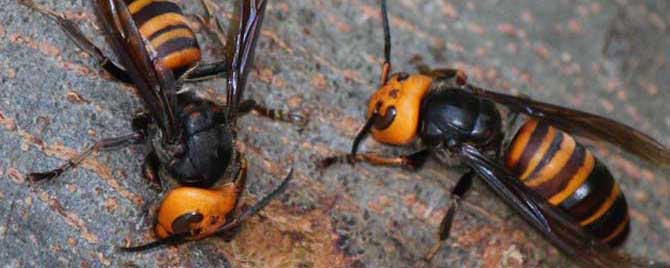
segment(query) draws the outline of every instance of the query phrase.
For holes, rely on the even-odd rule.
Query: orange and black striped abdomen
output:
[[[183,15],[179,6],[174,2],[166,0],[125,0],[134,21],[143,37],[150,42],[151,46],[157,54],[156,58],[160,59],[160,63],[174,72],[175,77],[179,77],[187,70],[198,62],[202,56],[195,36],[186,19]]]
[[[629,231],[629,218],[626,200],[618,185],[607,168],[603,163],[591,154],[585,147],[578,143],[568,134],[543,122],[531,119],[520,128],[506,152],[505,163],[506,167],[529,187],[548,200],[548,202],[561,208],[576,219],[584,229],[611,246],[617,246],[625,239]]]

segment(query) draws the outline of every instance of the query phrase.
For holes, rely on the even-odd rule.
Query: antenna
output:
[[[381,0],[381,12],[383,24],[384,34],[384,40],[385,44],[384,49],[384,56],[385,60],[382,67],[381,82],[382,86],[386,84],[391,67],[390,55],[391,49],[391,41],[388,16],[386,5],[386,0]]]

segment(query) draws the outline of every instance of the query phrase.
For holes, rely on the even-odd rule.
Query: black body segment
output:
[[[474,97],[459,89],[444,88],[431,88],[424,98],[421,104],[420,121],[421,121],[419,134],[423,143],[434,146],[442,142],[461,142],[465,141],[472,142],[485,147],[494,141],[501,134],[501,117],[493,102],[486,100]]]
[[[615,246],[624,241],[627,234],[628,216],[626,200],[608,169],[582,145],[578,143],[568,134],[544,122],[531,119],[524,124],[517,133],[507,150],[505,163],[507,168],[526,185],[548,201],[552,205],[560,207],[590,233],[605,243]]]
[[[181,152],[168,161],[163,161],[167,166],[167,171],[183,185],[203,187],[209,187],[222,178],[233,157],[233,136],[228,125],[224,109],[207,100],[198,98],[186,93],[179,95],[180,108],[177,114],[178,123],[183,127],[183,134],[184,140],[182,144]]]

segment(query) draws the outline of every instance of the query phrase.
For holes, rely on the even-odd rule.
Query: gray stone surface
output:
[[[415,267],[434,241],[436,229],[448,203],[448,191],[463,170],[460,165],[442,166],[434,162],[418,172],[358,165],[354,167],[340,166],[322,173],[315,170],[314,159],[346,150],[363,120],[366,101],[378,82],[383,43],[376,1],[366,0],[278,0],[271,3],[247,95],[271,106],[308,111],[313,120],[302,134],[289,126],[249,115],[240,121],[242,132],[240,146],[251,162],[246,202],[251,202],[277,184],[292,160],[296,176],[287,195],[272,203],[261,217],[252,218],[231,244],[216,238],[141,254],[116,253],[114,245],[151,239],[152,214],[144,216],[161,197],[143,181],[139,171],[143,156],[140,146],[99,155],[55,181],[31,187],[23,179],[26,172],[51,168],[96,139],[124,134],[130,130],[129,120],[142,106],[133,89],[112,81],[87,57],[73,46],[53,22],[18,5],[16,0],[0,0],[0,213],[0,262],[5,267],[120,267],[208,267],[225,265],[224,254],[234,267]],[[395,70],[414,71],[409,61],[418,54],[430,65],[464,68],[473,83],[504,92],[520,92],[542,100],[601,114],[631,125],[670,145],[670,123],[669,2],[662,0],[634,1],[586,1],[550,0],[495,1],[391,0],[389,4],[393,37]],[[434,267],[564,267],[571,264],[508,209],[479,182],[456,219],[453,236],[435,258]],[[633,254],[670,262],[669,171],[651,167],[607,144],[588,142],[619,180],[631,206],[632,234],[623,249]],[[77,21],[89,37],[109,51],[97,29],[90,1],[64,1],[46,0],[41,2]],[[223,92],[223,78],[191,86]],[[220,53],[205,33],[200,35],[210,59]],[[222,19],[230,18],[230,1],[216,0]],[[182,3],[188,13],[202,13],[199,1],[189,0]],[[366,150],[401,152],[369,141]]]

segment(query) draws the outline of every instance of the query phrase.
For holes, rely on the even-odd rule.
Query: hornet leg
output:
[[[456,210],[459,206],[461,200],[471,187],[473,182],[473,178],[475,174],[474,171],[470,170],[461,177],[451,191],[451,198],[448,209],[444,217],[441,222],[439,232],[439,240],[433,247],[426,255],[424,259],[429,262],[439,250],[444,240],[446,240],[449,236],[453,221]]]
[[[92,146],[83,152],[74,157],[69,159],[65,164],[56,169],[42,173],[32,173],[28,174],[28,179],[32,182],[36,182],[44,180],[52,179],[71,169],[76,167],[94,152],[101,150],[112,150],[126,147],[130,145],[137,144],[144,142],[144,135],[138,133],[134,133],[128,135],[100,140],[98,141]]]
[[[155,152],[151,151],[145,158],[142,166],[142,170],[143,176],[150,184],[155,189],[163,192],[168,189],[163,189],[162,181],[161,181],[158,170],[159,166],[159,161],[158,157]]]
[[[400,167],[410,169],[416,169],[421,167],[425,162],[430,154],[429,149],[424,149],[417,152],[406,155],[396,156],[385,156],[374,153],[359,153],[354,156],[350,154],[345,154],[328,157],[323,159],[318,163],[318,167],[322,169],[327,168],[332,165],[338,163],[346,163],[353,164],[359,162],[365,162],[373,165],[392,166]]]
[[[297,125],[301,130],[307,125],[308,121],[308,117],[302,114],[289,112],[283,110],[277,109],[271,109],[259,104],[253,100],[246,100],[239,104],[239,114],[245,114],[254,111],[260,115],[268,118],[272,120],[285,122]]]

